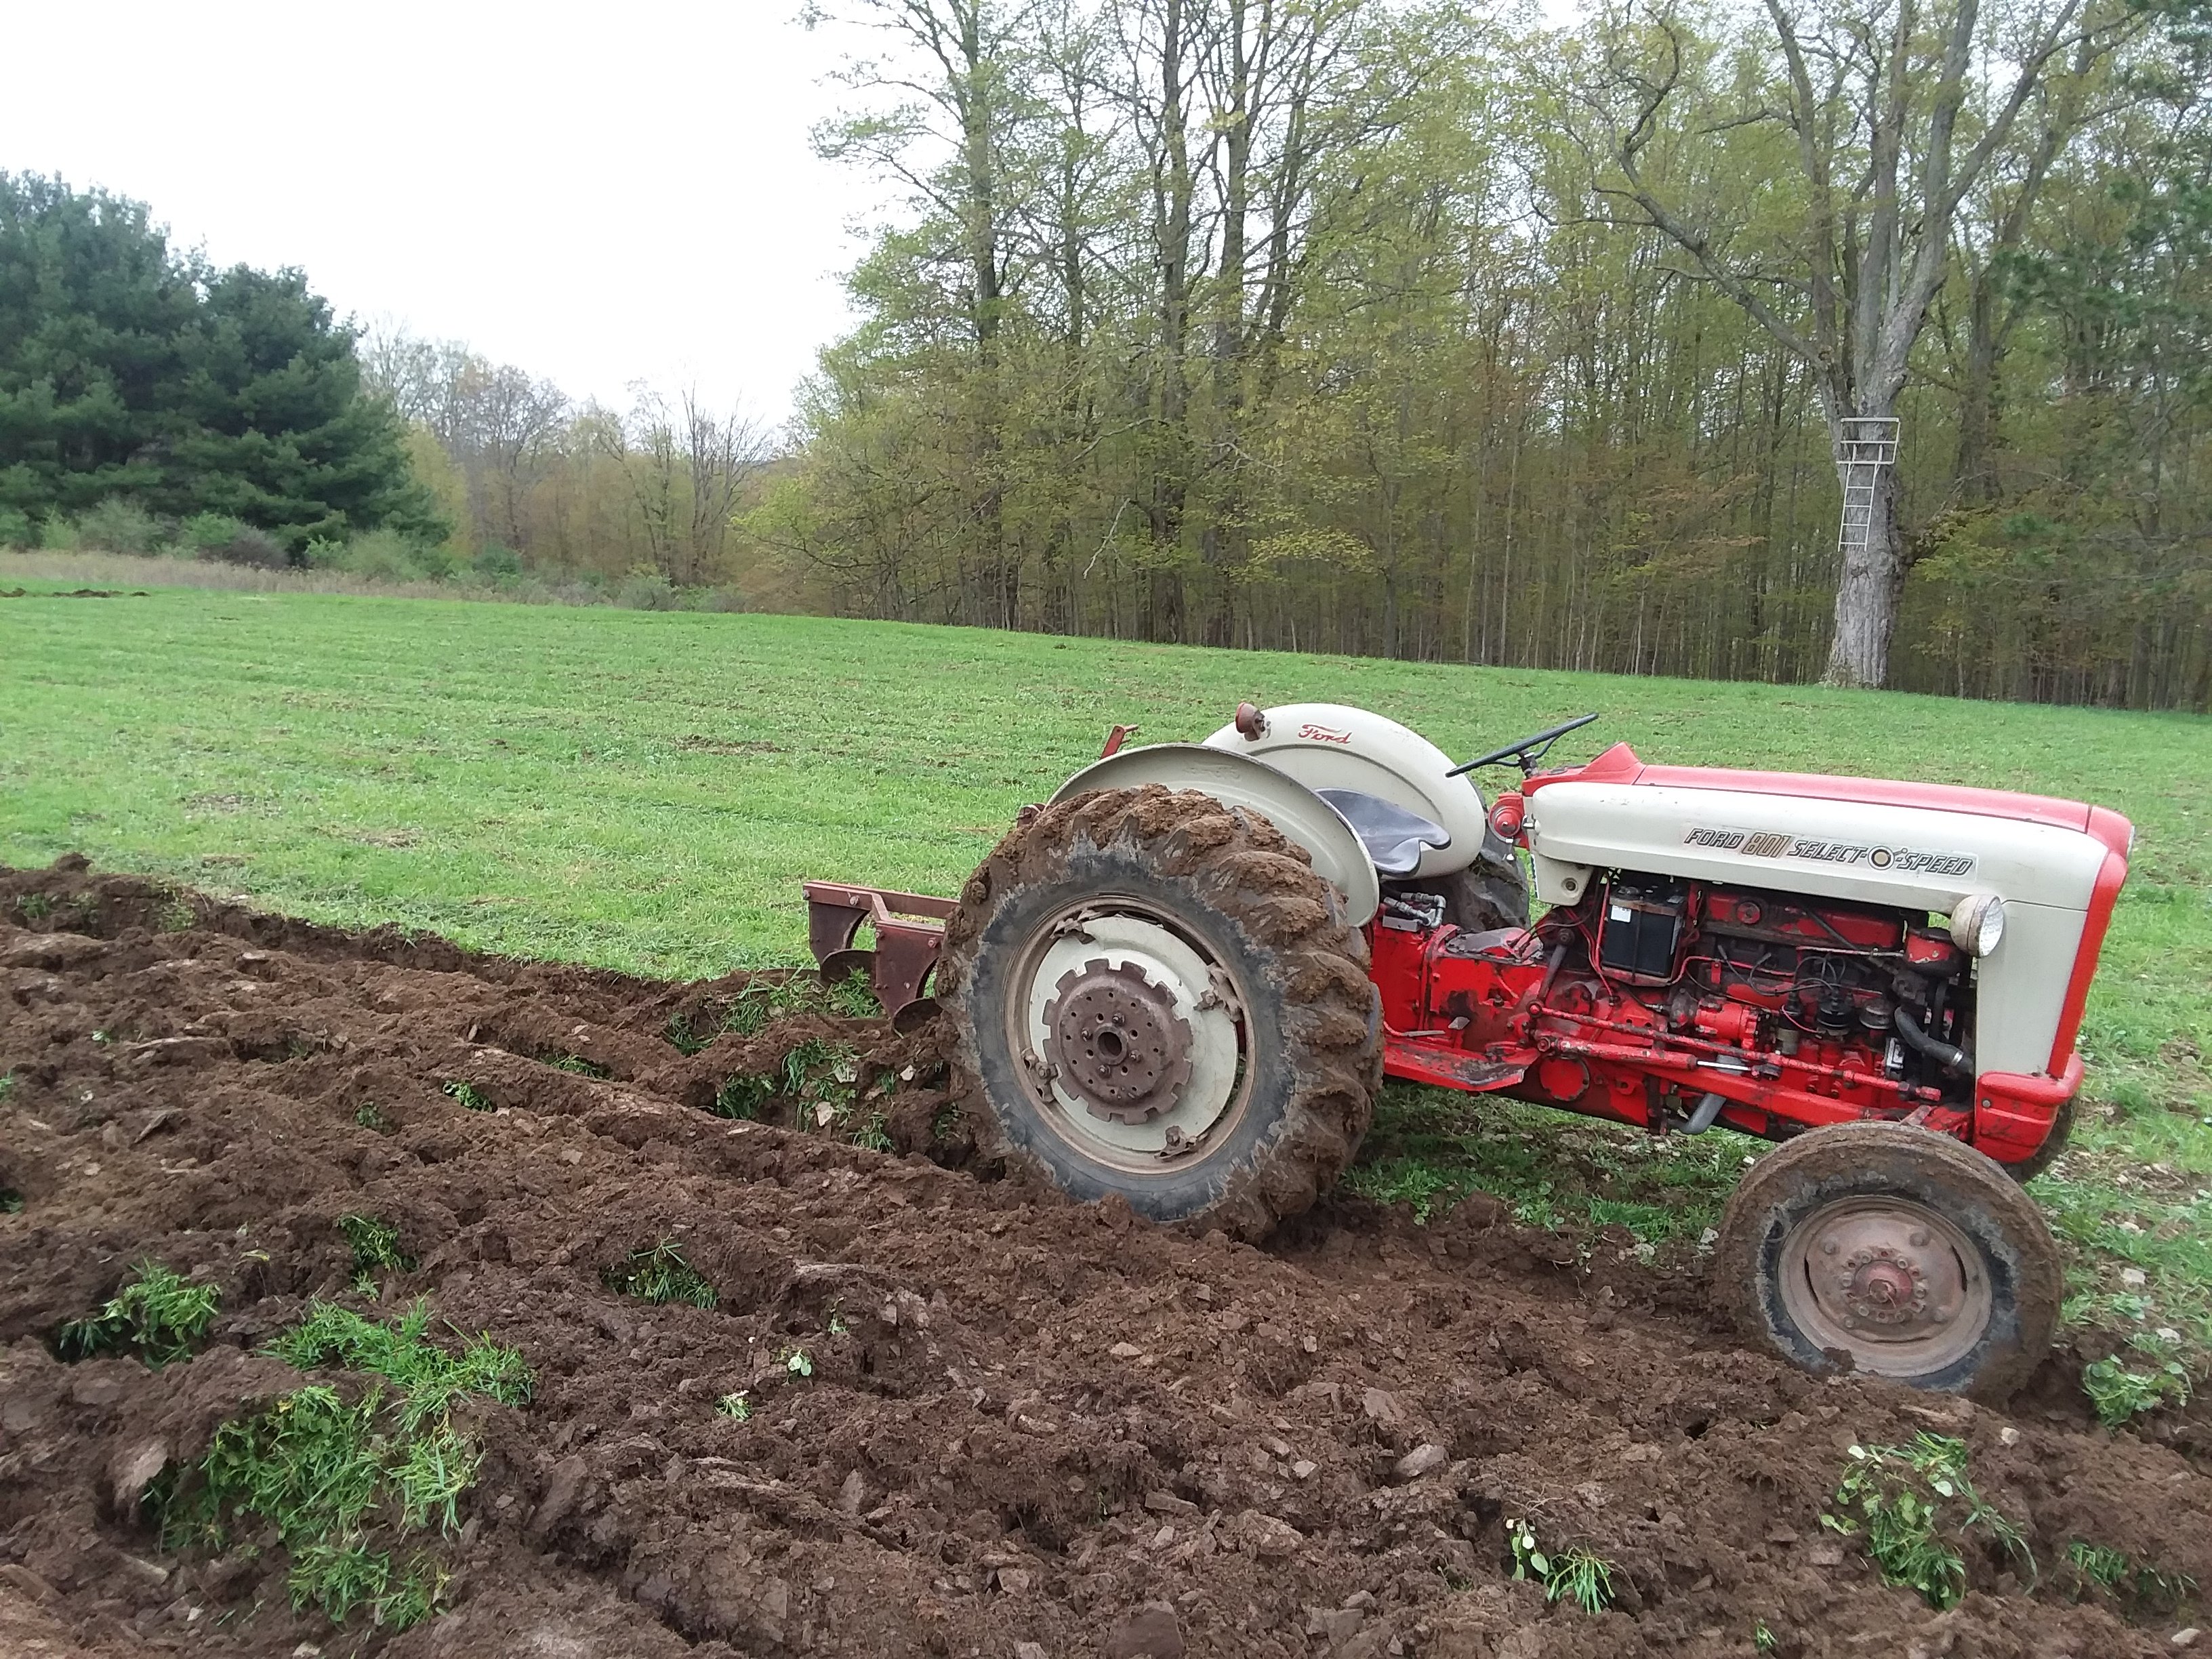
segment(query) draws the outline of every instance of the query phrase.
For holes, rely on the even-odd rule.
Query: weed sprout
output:
[[[149,1261],[143,1261],[105,1305],[84,1318],[64,1324],[57,1334],[55,1346],[64,1360],[83,1359],[106,1353],[135,1353],[154,1368],[188,1358],[199,1346],[220,1306],[220,1293],[214,1285],[190,1283],[166,1267]]]

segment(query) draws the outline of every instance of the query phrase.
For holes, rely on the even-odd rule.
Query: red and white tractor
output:
[[[1854,1368],[1928,1388],[2000,1396],[2023,1380],[2048,1347],[2062,1293],[2061,1260],[2021,1182],[2063,1146],[2082,1072],[2074,1040],[2132,844],[2129,823],[2107,809],[2005,792],[1849,778],[1648,765],[1623,744],[1577,767],[1536,769],[1575,720],[1462,764],[1396,722],[1346,706],[1246,706],[1204,743],[1124,747],[1117,727],[1105,754],[1018,819],[952,902],[817,882],[808,885],[814,948],[827,973],[865,967],[902,1024],[941,1006],[957,1035],[956,1080],[988,1148],[1083,1200],[1118,1194],[1141,1216],[1256,1236],[1309,1205],[1354,1155],[1383,1074],[1468,1092],[1498,1092],[1668,1134],[1726,1128],[1784,1144],[1753,1164],[1724,1209],[1714,1279],[1751,1335],[1808,1370]],[[1468,774],[1510,762],[1523,778],[1486,805]],[[861,923],[874,923],[874,950],[851,949]],[[1543,912],[1532,923],[1521,852]]]

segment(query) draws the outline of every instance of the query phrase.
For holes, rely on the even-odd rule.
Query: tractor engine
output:
[[[1418,1073],[1424,1057],[1445,1085],[1492,1089],[1650,1127],[1704,1129],[1718,1119],[1755,1133],[1768,1133],[1767,1104],[1801,1121],[1809,1103],[1820,1117],[1970,1107],[1972,981],[1966,955],[1922,913],[1622,871],[1593,884],[1579,902],[1551,909],[1533,928],[1470,933],[1443,921],[1443,900],[1413,890],[1386,897],[1372,933],[1375,978],[1382,988],[1391,1070]]]

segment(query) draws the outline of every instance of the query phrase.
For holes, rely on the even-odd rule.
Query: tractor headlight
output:
[[[1951,913],[1949,928],[1954,941],[1971,957],[1986,957],[1998,946],[2005,930],[2005,908],[2002,898],[1993,894],[1982,893],[1971,895],[1960,901]]]

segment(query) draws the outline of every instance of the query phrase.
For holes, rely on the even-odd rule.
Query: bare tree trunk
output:
[[[1908,568],[1905,544],[1898,514],[1898,480],[1894,467],[1883,467],[1876,476],[1875,499],[1864,545],[1847,550],[1841,562],[1834,613],[1836,625],[1825,678],[1829,684],[1878,689],[1887,679],[1889,648]],[[1840,428],[1831,425],[1839,486],[1847,482]]]

